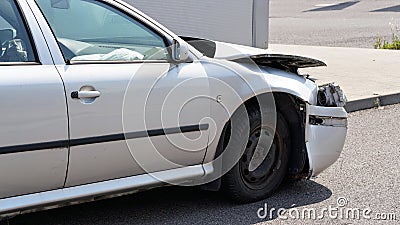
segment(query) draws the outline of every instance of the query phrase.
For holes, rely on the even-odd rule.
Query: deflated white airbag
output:
[[[144,56],[138,52],[123,48],[121,48],[113,51],[107,54],[95,54],[87,55],[77,56],[71,59],[73,61],[128,61],[139,60],[143,60]]]

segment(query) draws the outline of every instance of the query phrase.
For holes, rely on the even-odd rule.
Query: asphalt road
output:
[[[352,113],[349,118],[349,132],[343,153],[338,161],[316,179],[285,185],[276,194],[265,201],[244,205],[237,205],[225,199],[221,193],[211,193],[191,188],[182,188],[178,187],[162,188],[118,198],[18,216],[8,222],[12,225],[40,224],[45,225],[62,225],[147,224],[251,224],[268,222],[277,223],[307,223],[374,224],[381,222],[385,224],[398,224],[400,220],[400,173],[399,169],[400,155],[400,105],[388,106],[383,109],[374,109]],[[396,213],[397,221],[379,221],[371,219],[351,220],[336,216],[343,219],[332,219],[327,215],[321,220],[293,220],[289,221],[278,219],[275,212],[271,218],[259,219],[256,212],[267,203],[269,208],[280,208],[300,210],[314,208],[317,212],[324,208],[333,207],[338,207],[337,201],[340,197],[346,199],[344,208],[372,209],[370,215],[373,219],[377,213]]]
[[[400,2],[397,0],[353,0],[349,1],[343,0],[270,0],[270,43],[279,44],[313,45],[320,46],[351,47],[373,48],[373,44],[378,36],[386,37],[387,41],[392,39],[391,24],[396,24],[400,27]],[[400,35],[400,29],[397,33]]]

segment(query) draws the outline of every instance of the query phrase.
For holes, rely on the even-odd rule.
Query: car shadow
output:
[[[324,11],[333,11],[342,10],[354,5],[360,2],[361,1],[347,1],[349,2],[344,2],[332,5],[326,6],[321,7],[309,10],[304,11],[302,12],[307,12]]]
[[[45,211],[18,216],[8,221],[10,225],[20,225],[39,224],[43,225],[52,224],[60,225],[65,224],[71,225],[78,224],[86,225],[97,224],[183,224],[252,224],[264,221],[273,220],[277,218],[277,214],[274,212],[271,217],[260,219],[257,215],[257,211],[262,208],[267,204],[268,209],[275,208],[284,208],[286,209],[318,203],[327,199],[333,194],[328,188],[313,181],[308,180],[283,185],[277,193],[265,200],[250,204],[237,204],[230,201],[220,192],[208,192],[197,189],[199,188],[170,187],[154,189],[149,191],[116,198]]]
[[[371,11],[369,12],[400,12],[400,5],[396,5],[398,6],[395,6],[384,8]]]

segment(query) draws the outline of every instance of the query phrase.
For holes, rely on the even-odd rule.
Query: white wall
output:
[[[269,11],[268,4],[269,0],[124,0],[147,14],[179,35],[199,37],[215,40],[266,48],[268,43],[268,19]],[[253,22],[253,16],[257,19]]]

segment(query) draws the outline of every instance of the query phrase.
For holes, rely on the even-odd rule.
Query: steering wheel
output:
[[[3,62],[24,62],[28,61],[27,50],[26,52],[25,43],[20,39],[13,39],[9,41],[8,41],[6,45],[6,48],[0,60]]]

